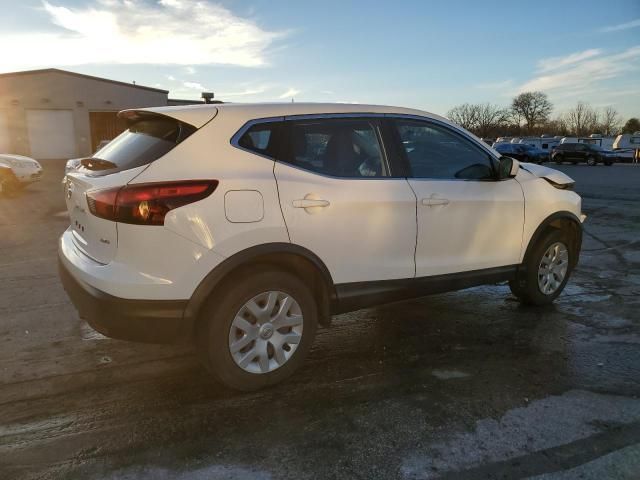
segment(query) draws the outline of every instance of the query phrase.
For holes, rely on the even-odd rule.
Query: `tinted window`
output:
[[[103,174],[108,174],[145,165],[150,163],[166,154],[196,131],[195,127],[168,117],[160,116],[147,116],[130,123],[129,128],[101,149],[92,157],[81,161],[81,169]]]
[[[388,171],[384,162],[378,138],[378,131],[376,123],[368,120],[336,119],[315,120],[290,122],[289,150],[285,158],[286,162],[301,168],[328,175],[342,177],[377,177],[388,176]]]
[[[277,140],[278,132],[282,124],[281,122],[267,122],[256,124],[247,130],[238,141],[238,145],[241,147],[269,157],[275,157],[277,153]]]
[[[493,171],[489,154],[473,144],[468,140],[446,128],[425,122],[406,120],[396,120],[395,123],[414,178],[455,179],[478,180],[493,178]]]

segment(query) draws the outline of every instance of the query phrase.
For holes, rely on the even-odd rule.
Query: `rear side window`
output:
[[[304,121],[291,121],[289,125],[289,140],[288,151],[285,156],[284,161],[300,168],[327,175],[348,178],[361,178],[384,177],[389,175],[380,144],[377,122],[368,120],[338,119],[319,119]]]
[[[196,131],[195,127],[172,118],[158,115],[147,115],[137,119],[129,124],[129,128],[97,152],[91,157],[81,161],[82,169],[91,171],[97,174],[109,174],[149,164],[166,154]]]
[[[267,122],[256,124],[249,128],[238,140],[237,145],[244,149],[273,158],[277,156],[279,134],[282,127],[282,122]]]

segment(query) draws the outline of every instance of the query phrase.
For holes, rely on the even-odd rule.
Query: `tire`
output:
[[[546,305],[552,303],[562,292],[570,276],[575,253],[571,249],[567,236],[562,231],[555,229],[545,234],[535,245],[525,261],[524,270],[517,279],[510,280],[509,285],[512,293],[521,301],[526,304],[539,305]],[[564,275],[558,284],[559,277],[556,273],[549,274],[557,285],[552,291],[543,292],[539,282],[544,283],[544,277],[539,281],[540,271],[543,259],[551,246],[562,245],[566,250],[566,258],[555,267],[559,274],[564,265]],[[546,257],[545,263],[551,258]]]
[[[587,156],[586,162],[588,166],[595,166],[597,165],[597,161],[594,157],[590,156],[588,158]]]
[[[229,279],[217,294],[213,294],[202,310],[196,335],[198,353],[201,361],[207,369],[220,383],[239,391],[252,391],[279,383],[291,375],[303,362],[314,340],[319,316],[317,304],[311,291],[299,278],[289,273],[274,270],[268,267],[255,267],[239,271]],[[275,322],[283,319],[301,322],[293,326],[277,327]],[[250,313],[248,306],[261,307],[260,318]],[[290,305],[284,317],[275,315],[286,304]],[[254,355],[247,364],[241,367],[239,361]],[[242,346],[234,355],[230,346],[234,344]],[[298,342],[286,343],[287,338],[298,338]],[[263,345],[265,355],[257,354]],[[292,298],[296,303],[290,304],[285,298]],[[268,315],[269,302],[274,302]],[[242,325],[248,329],[239,328],[235,325]],[[276,348],[276,344],[281,344],[283,348]],[[281,357],[277,359],[276,350]]]
[[[612,166],[613,162],[605,162],[605,166]]]
[[[561,165],[563,162],[563,157],[560,155],[555,155],[553,158],[553,160],[556,164]]]

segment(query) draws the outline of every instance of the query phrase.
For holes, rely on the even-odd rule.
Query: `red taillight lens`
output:
[[[110,189],[88,191],[86,195],[89,208],[92,214],[102,218],[122,223],[145,225],[163,225],[166,213],[173,209],[204,199],[214,191],[218,184],[217,179],[207,181],[193,181],[132,185]]]

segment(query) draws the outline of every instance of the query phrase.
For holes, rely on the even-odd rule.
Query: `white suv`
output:
[[[311,347],[317,325],[329,325],[331,314],[487,283],[509,281],[513,293],[525,303],[544,304],[553,301],[563,289],[578,260],[582,237],[581,198],[572,191],[573,180],[558,171],[505,158],[474,136],[441,117],[417,110],[381,106],[297,103],[153,108],[120,112],[130,128],[100,151],[100,158],[85,159],[77,169],[67,174],[64,183],[71,224],[59,241],[60,272],[65,288],[80,313],[95,329],[110,337],[149,342],[194,341],[205,365],[219,381],[237,389],[251,390],[275,383],[293,373]]]

